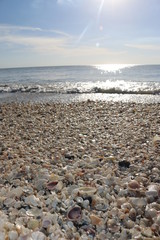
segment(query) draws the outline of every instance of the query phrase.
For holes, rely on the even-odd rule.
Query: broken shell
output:
[[[42,232],[36,231],[37,232],[33,232],[31,235],[32,239],[35,240],[46,240],[46,238],[44,234]]]
[[[160,187],[158,185],[154,184],[155,185],[149,185],[148,187],[148,191],[146,191],[146,196],[149,196],[156,197],[160,196]]]
[[[145,212],[145,217],[148,218],[153,218],[157,216],[157,211],[155,209],[151,208],[152,209],[147,209]]]
[[[158,146],[160,143],[160,136],[156,135],[153,139],[153,142],[154,146]]]
[[[130,198],[130,202],[133,207],[136,208],[142,209],[143,208],[147,205],[147,201],[146,198]]]
[[[27,225],[28,228],[34,230],[39,227],[39,223],[38,220],[34,219],[30,219]]]
[[[85,197],[94,195],[96,193],[97,189],[93,187],[80,187],[78,190],[79,195]]]
[[[139,183],[135,180],[133,180],[129,182],[128,185],[128,189],[131,190],[135,190],[140,188],[140,187]]]
[[[50,219],[44,219],[42,223],[42,227],[44,228],[48,228],[51,224],[52,223]]]
[[[93,214],[91,214],[90,217],[92,225],[101,225],[102,221],[102,219],[97,216]]]
[[[53,190],[56,186],[58,183],[58,181],[54,181],[47,183],[47,185],[46,186],[48,190]]]
[[[8,234],[9,240],[17,240],[18,239],[18,235],[17,231],[10,231]]]
[[[31,206],[35,206],[35,207],[40,205],[40,201],[38,197],[37,199],[34,195],[31,195],[25,198],[25,203]]]
[[[82,211],[80,207],[79,206],[75,206],[73,207],[68,211],[67,216],[68,220],[73,221],[79,221],[81,219],[82,215]]]
[[[136,219],[136,210],[133,208],[131,208],[129,212],[129,216],[131,220],[135,221]]]

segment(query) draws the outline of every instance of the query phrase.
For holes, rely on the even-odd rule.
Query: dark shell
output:
[[[53,190],[56,186],[58,183],[58,181],[54,181],[47,183],[47,185],[46,186],[48,190]]]
[[[82,211],[80,207],[78,206],[76,206],[72,208],[68,211],[67,216],[67,218],[71,221],[77,221],[81,219],[82,215]]]

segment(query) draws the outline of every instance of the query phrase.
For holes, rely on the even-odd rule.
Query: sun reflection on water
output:
[[[129,68],[134,66],[136,65],[130,64],[101,64],[99,65],[94,65],[95,69],[96,67],[97,69],[105,72],[109,72],[114,73],[119,72],[123,69],[125,68]]]

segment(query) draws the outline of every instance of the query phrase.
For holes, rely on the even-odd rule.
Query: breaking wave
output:
[[[145,89],[141,88],[135,89],[125,89],[118,87],[107,88],[95,87],[87,88],[79,87],[70,86],[72,87],[60,86],[55,86],[31,85],[26,86],[20,85],[12,85],[14,86],[8,85],[2,85],[1,83],[0,88],[0,93],[19,93],[17,92],[26,93],[44,93],[63,94],[79,94],[94,93],[113,94],[140,94],[144,95],[145,94],[156,95],[160,95],[160,88],[152,89]]]

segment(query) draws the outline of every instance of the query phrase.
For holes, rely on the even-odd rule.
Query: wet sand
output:
[[[10,236],[10,239],[28,239],[148,239],[160,239],[160,154],[159,141],[153,142],[155,135],[160,136],[160,103],[151,104],[112,102],[97,102],[87,101],[76,103],[47,103],[43,104],[29,103],[4,103],[0,105],[0,163],[1,177],[0,182],[1,186],[0,193],[0,236]]]

